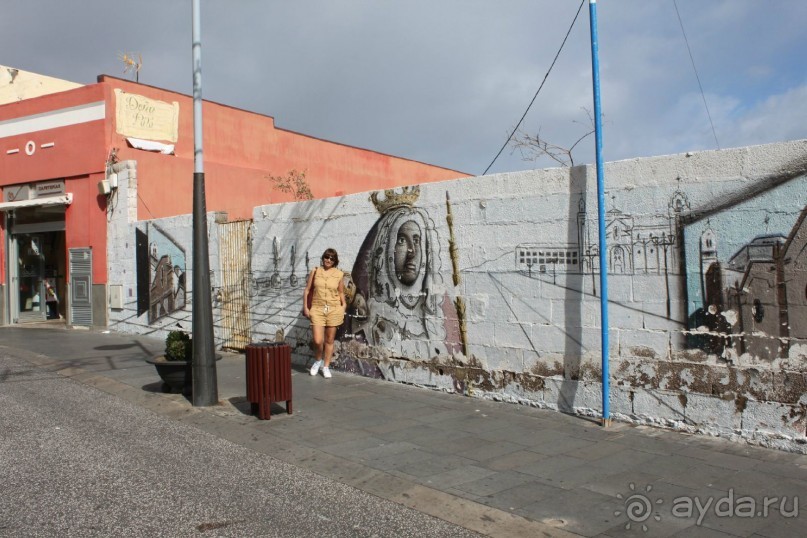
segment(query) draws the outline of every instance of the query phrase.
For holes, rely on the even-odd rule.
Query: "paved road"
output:
[[[75,524],[72,535],[118,535],[114,524],[135,529],[131,534],[224,536],[463,535],[453,524],[495,538],[546,536],[636,536],[796,538],[804,536],[807,455],[760,448],[710,437],[616,423],[606,430],[586,419],[528,407],[485,401],[335,372],[331,380],[310,376],[300,364],[293,367],[294,415],[275,403],[271,422],[255,419],[246,400],[244,355],[226,354],[217,367],[219,405],[196,409],[180,394],[161,394],[158,375],[143,359],[161,352],[162,341],[146,336],[60,329],[52,326],[0,327],[0,536],[65,535],[66,519]],[[187,471],[194,458],[203,458],[213,477]],[[39,485],[45,479],[67,478],[69,486]],[[311,517],[304,509],[312,504],[324,507]],[[204,495],[187,496],[191,488],[207,488]],[[63,456],[62,439],[75,455]],[[214,451],[194,448],[202,441]],[[680,501],[695,503],[690,512]],[[166,512],[179,506],[176,518]],[[26,362],[9,363],[8,355]],[[61,415],[71,408],[76,418]]]
[[[455,537],[478,536],[469,531],[243,447],[200,430],[133,405],[125,401],[4,353],[0,360],[0,536],[328,536],[438,536]]]

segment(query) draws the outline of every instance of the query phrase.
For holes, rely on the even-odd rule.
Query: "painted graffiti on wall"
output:
[[[355,293],[348,309],[349,326],[346,331],[359,341],[374,346],[381,346],[414,360],[425,360],[436,355],[452,354],[460,350],[460,332],[456,309],[449,297],[441,275],[440,240],[433,220],[425,210],[415,205],[421,189],[416,185],[396,191],[386,190],[382,199],[376,191],[369,198],[381,215],[368,233],[360,248],[351,272]]]
[[[691,209],[687,195],[679,187],[669,197],[665,211],[638,217],[617,208],[616,196],[612,197],[612,208],[606,212],[605,227],[608,273],[615,276],[646,275],[663,277],[667,320],[675,317],[672,311],[671,278],[681,274],[680,261],[681,222]],[[597,222],[587,215],[585,195],[580,194],[576,219],[570,221],[575,227],[576,241],[571,243],[541,242],[518,244],[514,252],[514,262],[515,270],[532,278],[536,277],[550,279],[556,285],[559,275],[591,275],[590,288],[593,295],[597,296],[597,278],[600,266]],[[585,282],[572,280],[564,280],[565,286],[571,286],[575,291],[585,294]]]
[[[147,230],[147,245],[148,275],[138,273],[138,279],[148,278],[148,323],[152,324],[176,311],[183,309],[186,304],[186,254],[182,246],[167,233],[154,224],[149,222]],[[138,286],[139,291],[144,286]]]
[[[803,176],[755,197],[709,215],[685,227],[689,327],[688,342],[691,347],[699,348],[727,359],[747,353],[768,360],[805,353],[807,340],[807,230],[805,198],[807,178]]]

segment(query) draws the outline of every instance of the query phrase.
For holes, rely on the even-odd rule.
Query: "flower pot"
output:
[[[163,382],[161,389],[166,393],[174,391],[182,392],[185,395],[189,395],[192,387],[192,381],[191,374],[192,370],[190,361],[167,361],[163,355],[145,360],[150,364],[153,364]],[[218,353],[215,357],[216,362],[222,358]]]

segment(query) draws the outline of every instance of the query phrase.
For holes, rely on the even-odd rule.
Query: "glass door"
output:
[[[29,321],[44,320],[47,314],[45,288],[45,258],[43,250],[43,238],[41,234],[35,234],[19,233],[14,235],[17,254],[18,313],[20,322]]]

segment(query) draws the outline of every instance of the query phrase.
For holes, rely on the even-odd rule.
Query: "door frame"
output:
[[[40,287],[39,291],[40,303],[40,310],[39,315],[20,312],[19,304],[20,300],[19,286],[20,282],[19,267],[20,253],[19,236],[51,232],[65,232],[65,220],[17,225],[14,223],[13,212],[8,212],[6,218],[7,228],[6,241],[7,263],[7,281],[8,319],[10,323],[21,323],[43,321],[47,320],[47,308],[45,299],[44,278],[44,257],[40,262]],[[69,300],[66,296],[64,300]]]

